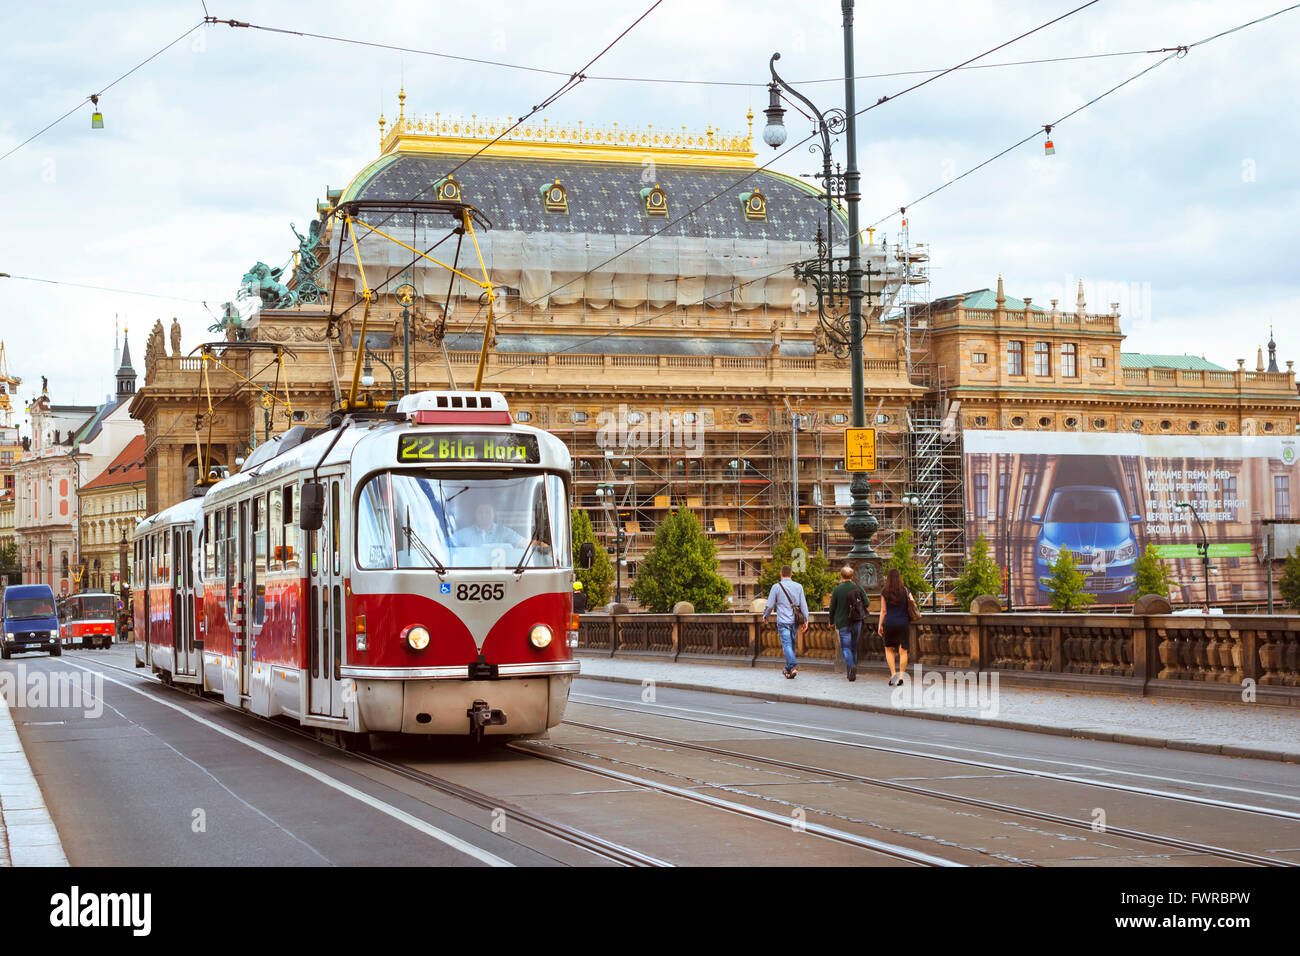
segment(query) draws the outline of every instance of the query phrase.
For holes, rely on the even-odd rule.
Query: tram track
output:
[[[638,867],[669,867],[673,864],[546,817],[459,783],[371,754],[349,749],[307,728],[293,726],[239,708],[219,698],[198,694],[179,684],[167,684],[156,675],[138,668],[128,668],[92,656],[68,654],[70,658],[84,660],[146,680],[161,687],[180,692],[190,699],[208,701],[223,709],[331,748],[370,765],[423,785],[488,812],[501,811],[510,820],[578,849],[621,866]],[[538,848],[510,839],[515,843],[538,853]]]
[[[1060,773],[1003,763],[843,739],[826,735],[805,733],[765,725],[772,722],[760,720],[747,723],[699,716],[699,712],[657,704],[651,709],[644,706],[631,706],[585,695],[575,694],[570,697],[572,703],[633,714],[768,734],[774,736],[829,744],[905,757],[923,759],[1016,775],[1150,797],[1155,797],[1222,810],[1229,810],[1300,822],[1300,812],[1212,798],[1148,787],[1133,786],[1069,773]],[[1160,779],[1152,775],[1117,769],[1099,768],[1103,772],[1122,773],[1132,776]],[[1297,799],[1284,794],[1269,794],[1278,799]],[[1212,783],[1202,783],[1203,787],[1217,787]]]
[[[564,724],[615,737],[630,738],[649,743],[776,767],[818,777],[835,779],[904,794],[1022,817],[1074,829],[1094,831],[1094,822],[975,797],[970,797],[824,767],[688,741],[569,719]],[[1129,828],[1107,825],[1105,831],[1109,836],[1118,836],[1179,851],[1207,855],[1255,866],[1274,867],[1296,867],[1300,863]]]
[[[658,792],[726,812],[735,814],[790,830],[795,824],[791,817],[651,779],[574,759],[553,751],[540,748],[550,746],[541,742],[517,741],[507,744],[508,748],[535,758],[557,763],[644,789]],[[963,864],[936,855],[863,836],[813,822],[802,821],[798,825],[799,831],[918,865],[938,867],[959,867]]]

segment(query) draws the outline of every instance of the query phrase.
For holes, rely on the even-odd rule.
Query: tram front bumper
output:
[[[470,720],[466,715],[478,704],[504,713],[506,723],[485,725],[484,733],[491,735],[519,735],[541,733],[561,722],[567,705],[573,674],[554,674],[545,676],[510,678],[491,680],[440,679],[360,679],[356,681],[358,707],[362,731],[428,735],[464,735],[470,733]]]

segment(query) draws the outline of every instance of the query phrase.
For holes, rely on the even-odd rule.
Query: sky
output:
[[[451,3],[252,0],[126,0],[0,6],[0,155],[173,40],[180,40],[102,96],[103,130],[92,130],[89,104],[0,162],[0,274],[0,339],[25,401],[48,375],[54,402],[95,404],[112,391],[114,323],[128,329],[138,371],[152,323],[180,318],[186,350],[215,336],[206,330],[253,262],[279,264],[297,247],[289,223],[304,232],[327,188],[341,188],[378,153],[378,113],[393,118],[403,84],[408,113],[516,118],[561,85],[561,76],[221,25],[201,26],[205,6],[216,17],[572,73],[645,12],[652,0]],[[1055,127],[1055,156],[1044,155],[1042,128],[1162,58],[1150,53],[957,71],[867,112],[857,123],[864,227],[907,206],[911,240],[930,244],[934,297],[1006,283],[1008,295],[1073,304],[1080,277],[1091,312],[1119,301],[1129,351],[1197,354],[1230,368],[1242,357],[1251,369],[1273,322],[1281,361],[1300,358],[1300,287],[1295,276],[1300,177],[1293,97],[1300,88],[1300,9],[1188,51]],[[552,122],[743,131],[752,106],[760,163],[773,155],[760,141],[770,53],[780,51],[780,73],[825,111],[844,104],[843,82],[809,82],[844,75],[839,2],[813,0],[798,6],[768,0],[665,0],[586,72],[590,77],[541,113]],[[908,3],[859,3],[855,38],[857,75],[945,69],[1068,12],[1085,0],[914,0]],[[990,63],[1149,50],[1189,44],[1287,6],[1285,0],[1102,0],[979,61]],[[909,75],[858,79],[859,109],[925,78]],[[772,165],[795,176],[820,168],[820,158],[800,147]],[[916,205],[914,200],[1038,130],[1033,140]],[[603,76],[728,81],[752,86],[626,82]],[[19,276],[148,293],[159,298],[30,281]],[[793,109],[786,117],[792,142],[812,129]],[[879,227],[895,242],[901,219],[895,214]]]

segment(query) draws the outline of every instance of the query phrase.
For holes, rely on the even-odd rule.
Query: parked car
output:
[[[0,600],[0,615],[3,619],[3,630],[0,634],[0,658],[9,659],[12,653],[45,650],[53,656],[61,656],[60,626],[56,611],[56,599],[50,586],[43,584],[29,585],[12,585],[5,589]]]
[[[1070,551],[1077,565],[1086,574],[1085,591],[1101,597],[1122,597],[1132,590],[1137,582],[1134,566],[1138,554],[1133,525],[1141,521],[1140,515],[1126,513],[1121,493],[1112,487],[1091,485],[1068,485],[1055,488],[1051,493],[1045,513],[1032,516],[1031,520],[1040,526],[1035,548],[1035,574],[1039,591],[1045,593],[1051,576],[1050,567],[1065,548]]]

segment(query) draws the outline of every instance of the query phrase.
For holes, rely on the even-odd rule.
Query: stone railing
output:
[[[1295,388],[1294,372],[1261,372],[1238,370],[1195,370],[1152,368],[1123,368],[1122,373],[1125,383],[1166,387],[1174,386],[1208,390],[1238,391],[1243,389],[1293,392]]]
[[[694,659],[721,658],[752,665],[763,660],[782,661],[780,638],[773,623],[763,624],[760,614],[619,614],[590,613],[580,616],[579,646],[581,650],[616,655]],[[799,641],[799,660],[837,665],[841,659],[838,634],[825,612],[815,612]],[[883,661],[883,644],[873,631],[865,640],[865,661]]]
[[[911,631],[909,660],[928,669],[995,672],[1010,683],[1104,692],[1241,701],[1252,698],[1264,703],[1300,706],[1300,615],[1189,616],[1166,614],[982,614],[926,613]],[[756,614],[592,614],[582,615],[578,647],[582,652],[666,659],[709,659],[742,664],[779,663],[782,658],[777,630]],[[797,651],[801,665],[838,669],[841,660],[838,635],[825,613],[814,613]],[[870,669],[883,662],[883,644],[870,625],[862,639],[859,660]]]

